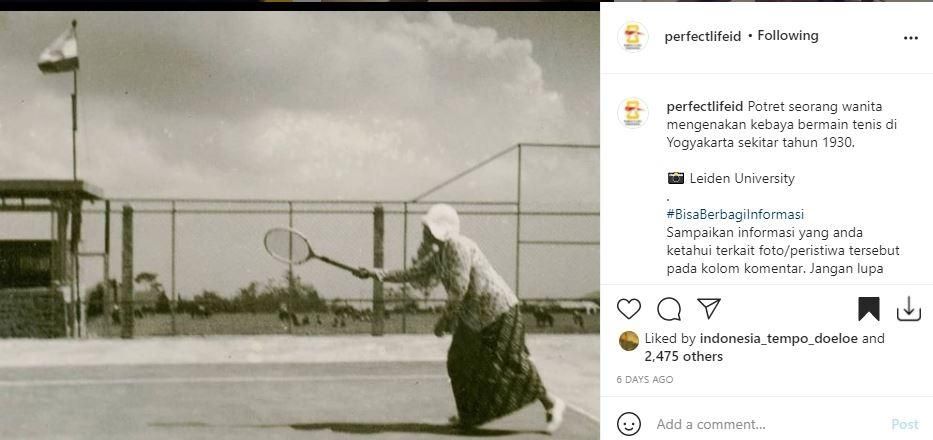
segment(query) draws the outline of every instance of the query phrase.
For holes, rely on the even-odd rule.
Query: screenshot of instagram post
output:
[[[933,332],[933,234],[929,185],[933,64],[928,19],[933,11],[929,4],[688,4],[618,3],[602,5],[600,36],[601,68],[601,310],[601,439],[767,439],[812,438],[869,439],[933,438],[933,359],[929,339]]]
[[[435,10],[368,10],[359,4],[353,10],[173,11],[0,11],[0,439],[256,439],[377,440],[479,438],[540,439],[597,439],[600,431],[600,247],[599,10]]]

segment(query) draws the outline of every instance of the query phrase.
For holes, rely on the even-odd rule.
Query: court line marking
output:
[[[574,404],[565,401],[567,408],[571,409],[586,418],[595,423],[599,424],[599,418],[580,407]]]
[[[135,377],[125,378],[83,379],[46,379],[24,380],[0,380],[0,387],[13,388],[68,386],[138,385],[163,384],[231,383],[244,383],[255,382],[259,383],[292,382],[386,381],[399,380],[448,380],[447,375],[305,375],[301,376],[217,376],[144,378]]]

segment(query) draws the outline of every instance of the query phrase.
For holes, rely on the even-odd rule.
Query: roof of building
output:
[[[15,198],[34,198],[51,199],[76,196],[84,200],[98,200],[103,198],[103,190],[82,180],[48,180],[28,179],[6,180],[0,179],[0,197]]]

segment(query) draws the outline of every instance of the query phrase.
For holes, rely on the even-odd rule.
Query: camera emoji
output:
[[[684,184],[685,176],[683,172],[674,171],[676,172],[668,172],[668,184]]]

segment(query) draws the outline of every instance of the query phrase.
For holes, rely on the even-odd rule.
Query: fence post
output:
[[[122,286],[121,290],[122,316],[122,321],[121,337],[125,339],[132,339],[134,330],[134,305],[133,290],[134,286],[133,265],[133,211],[132,207],[124,204],[122,214]]]
[[[403,250],[402,268],[407,270],[407,251],[408,229],[408,204],[407,202],[403,204]],[[407,334],[407,309],[409,288],[408,284],[404,284],[402,288],[405,303],[403,304],[402,317],[402,328],[401,330],[402,334]]]
[[[171,331],[173,336],[177,336],[176,309],[177,305],[176,288],[176,204],[174,199],[171,203],[171,286],[170,312],[171,316]]]
[[[373,307],[372,336],[382,336],[384,333],[384,323],[385,307],[383,293],[383,281],[373,278]],[[374,211],[374,261],[373,265],[375,269],[381,269],[384,264],[384,208],[380,205],[376,205]]]
[[[292,318],[291,317],[293,313],[297,313],[294,308],[294,305],[292,300],[295,295],[296,289],[293,267],[293,263],[289,262],[287,275],[288,289],[285,301],[289,316],[286,318],[288,334],[293,334],[294,331]],[[294,210],[293,201],[288,201],[288,221],[289,229],[293,229],[294,225],[293,219],[294,215]],[[289,244],[289,260],[293,260],[294,250],[293,248],[294,244],[290,235]]]
[[[59,200],[55,202],[56,216],[56,241],[55,248],[56,258],[54,262],[58,279],[63,287],[65,281],[70,279],[69,275],[71,271],[69,268],[70,262],[68,255],[68,242],[67,233],[68,219],[66,206],[64,201]],[[74,311],[74,289],[69,287],[69,296],[65,311],[66,313],[67,335],[73,338],[77,338],[76,329],[76,323]],[[69,286],[72,286],[71,281],[69,281]]]
[[[110,269],[110,217],[111,213],[110,200],[105,200],[104,237],[104,255],[103,270],[104,274],[103,291],[103,295],[101,303],[101,314],[105,336],[110,337],[112,334],[111,326],[112,314],[112,305],[113,291],[111,290]]]
[[[522,144],[517,144],[517,151],[516,186],[516,231],[515,254],[515,293],[516,297],[521,297],[520,286],[520,274],[521,254],[522,238],[521,240],[522,196]]]
[[[76,329],[78,338],[87,338],[86,311],[86,303],[81,293],[80,270],[80,246],[82,222],[82,211],[81,213],[82,202],[78,199],[74,199],[70,207],[71,213],[71,243],[70,250],[73,260],[73,268],[74,272],[73,279],[76,302],[74,303],[75,307],[75,317],[77,321]]]

